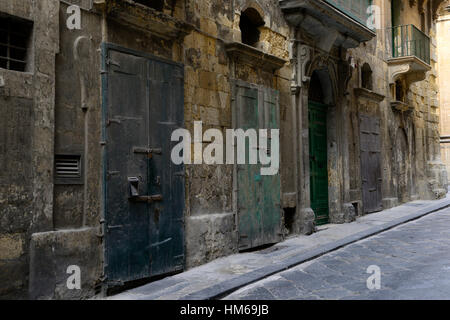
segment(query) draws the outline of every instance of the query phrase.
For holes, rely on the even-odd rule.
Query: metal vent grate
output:
[[[81,177],[81,156],[65,156],[60,155],[56,156],[55,163],[55,171],[57,179],[77,179]]]
[[[28,52],[33,26],[33,22],[11,16],[6,14],[0,13],[0,68],[22,72],[25,72],[27,67]]]

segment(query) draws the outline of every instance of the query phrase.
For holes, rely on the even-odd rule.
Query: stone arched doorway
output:
[[[333,216],[336,212],[337,207],[335,204],[337,197],[336,190],[331,183],[335,180],[330,179],[330,173],[335,171],[333,169],[337,151],[335,132],[336,126],[334,100],[334,92],[331,79],[328,68],[315,69],[311,74],[308,92],[308,126],[309,142],[308,153],[309,175],[304,178],[309,179],[310,204],[315,217],[315,221],[317,225],[322,225],[334,221]]]
[[[317,225],[322,225],[329,222],[328,185],[328,165],[327,142],[327,114],[328,106],[325,102],[324,93],[318,72],[314,72],[311,79],[308,97],[308,110],[309,132],[309,153],[310,175],[310,191],[311,207],[315,214],[315,220]]]

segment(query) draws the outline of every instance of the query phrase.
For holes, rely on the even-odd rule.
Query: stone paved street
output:
[[[243,288],[224,298],[233,300],[246,299],[254,300],[291,299],[310,300],[327,299],[450,299],[450,207],[420,219],[400,226],[343,248]],[[367,273],[367,267],[375,265],[381,268],[381,290],[368,290],[367,285],[367,279],[372,275]]]

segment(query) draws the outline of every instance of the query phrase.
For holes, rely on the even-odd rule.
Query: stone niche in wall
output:
[[[194,26],[181,20],[171,16],[158,10],[132,0],[94,0],[94,8],[100,12],[105,12],[108,18],[128,27],[149,32],[163,39],[169,40],[182,39],[190,33],[194,28]]]
[[[413,111],[413,106],[409,105],[406,101],[407,92],[413,83],[425,80],[427,72],[431,70],[431,66],[414,56],[395,58],[388,59],[389,75],[389,81],[391,89],[391,106],[394,111],[399,112],[409,112]]]

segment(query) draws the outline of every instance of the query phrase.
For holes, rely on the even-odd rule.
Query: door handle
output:
[[[139,179],[136,177],[128,177],[129,188],[130,196],[131,198],[139,196]]]
[[[163,200],[163,196],[160,194],[153,195],[149,196],[145,196],[139,195],[139,182],[140,182],[139,178],[135,177],[128,177],[129,189],[130,194],[129,196],[129,200],[135,202],[144,202],[148,203],[159,202]]]

